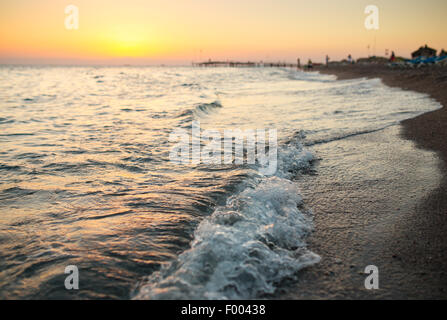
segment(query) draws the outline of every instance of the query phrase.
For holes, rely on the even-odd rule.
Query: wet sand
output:
[[[444,163],[444,167],[447,162],[447,80],[447,67],[436,67],[413,69],[394,69],[387,66],[373,65],[354,65],[352,66],[341,66],[321,67],[317,69],[320,73],[332,74],[337,76],[339,80],[364,77],[369,78],[380,78],[386,85],[428,94],[444,106],[441,110],[434,111],[403,122],[404,129],[402,134],[407,138],[417,142],[418,146],[438,152]]]
[[[443,104],[444,108],[431,112],[378,132],[351,137],[343,140],[315,146],[313,151],[323,159],[316,164],[318,176],[302,176],[300,180],[306,203],[314,210],[315,230],[309,240],[310,249],[323,257],[321,263],[300,273],[298,283],[285,283],[276,298],[289,299],[447,299],[447,182],[445,174],[447,155],[446,69],[398,70],[375,66],[345,66],[325,68],[321,72],[337,75],[339,79],[348,79],[361,77],[382,78],[385,84],[429,94]],[[379,268],[380,289],[371,291],[364,288],[365,267],[372,264]],[[335,149],[339,152],[328,152]]]

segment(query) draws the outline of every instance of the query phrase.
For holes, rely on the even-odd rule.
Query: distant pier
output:
[[[192,65],[198,67],[283,67],[294,68],[298,68],[301,66],[298,64],[289,63],[281,62],[253,62],[247,61],[249,62],[226,61],[216,61],[208,60],[210,61],[195,63],[193,61]]]

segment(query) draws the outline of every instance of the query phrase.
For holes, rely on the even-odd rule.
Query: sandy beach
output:
[[[443,105],[442,109],[422,115],[381,131],[349,138],[342,141],[332,142],[332,149],[328,150],[328,144],[314,147],[317,154],[323,154],[327,157],[317,164],[318,180],[326,188],[319,192],[304,189],[316,182],[316,178],[309,177],[312,183],[302,183],[303,192],[315,213],[315,230],[310,240],[310,248],[324,257],[319,265],[302,272],[299,282],[284,290],[277,298],[288,299],[447,299],[447,245],[446,236],[447,230],[446,167],[447,153],[446,136],[447,70],[443,68],[408,70],[396,70],[383,66],[357,66],[320,67],[319,72],[336,75],[340,80],[358,78],[380,78],[386,85],[426,93]],[[380,291],[366,291],[362,283],[366,277],[363,270],[368,263],[380,267]],[[345,166],[341,161],[356,163],[356,167]],[[338,148],[340,156],[331,151]]]

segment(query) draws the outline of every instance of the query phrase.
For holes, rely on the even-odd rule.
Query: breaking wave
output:
[[[294,276],[299,270],[319,262],[320,257],[307,249],[305,240],[312,229],[312,214],[303,207],[303,201],[296,183],[290,180],[298,171],[309,169],[313,160],[312,154],[305,150],[299,142],[290,143],[284,145],[278,153],[278,169],[275,176],[267,177],[256,173],[246,181],[244,189],[228,198],[224,206],[217,207],[211,215],[200,223],[194,233],[194,238],[189,249],[181,254],[175,261],[149,276],[144,282],[139,284],[134,299],[250,299],[275,292],[276,286],[283,279]]]
[[[215,102],[208,103],[204,103],[196,105],[195,108],[182,111],[181,113],[177,115],[177,118],[182,118],[186,117],[193,118],[199,118],[203,116],[205,116],[215,111],[218,109],[222,108],[222,104],[218,101],[213,101]]]

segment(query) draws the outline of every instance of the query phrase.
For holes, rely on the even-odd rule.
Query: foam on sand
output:
[[[245,189],[229,198],[224,206],[217,207],[211,216],[201,222],[195,232],[191,247],[180,255],[174,262],[149,276],[139,288],[134,298],[139,299],[247,299],[274,292],[278,283],[285,278],[292,277],[301,269],[319,262],[320,257],[307,249],[305,239],[312,229],[312,218],[311,213],[303,209],[303,201],[296,183],[287,178],[295,171],[308,167],[313,156],[303,149],[300,143],[289,143],[279,153],[279,169],[276,176],[267,177],[257,175],[250,178]]]

